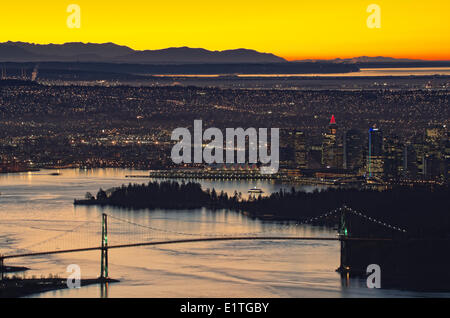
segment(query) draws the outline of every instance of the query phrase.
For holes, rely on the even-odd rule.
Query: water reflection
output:
[[[298,74],[237,74],[235,78],[280,78],[303,77],[355,77],[378,76],[419,76],[442,75],[450,75],[450,67],[408,67],[406,68],[361,68],[359,72],[339,73],[320,73]],[[171,74],[167,75],[152,75],[158,77],[165,77],[204,78],[220,78],[223,76],[219,74]]]
[[[338,297],[368,296],[385,297],[423,294],[388,290],[368,291],[364,284],[354,285],[352,277],[343,282],[335,271],[339,264],[339,246],[338,242],[258,241],[233,242],[208,242],[111,250],[109,256],[110,276],[121,282],[102,286],[89,286],[79,289],[42,293],[39,297]],[[14,253],[26,247],[33,249],[33,245],[88,221],[92,232],[79,240],[79,244],[100,242],[100,222],[102,213],[153,227],[188,233],[206,235],[269,232],[275,235],[334,236],[336,231],[326,228],[294,225],[288,222],[277,223],[252,219],[238,213],[226,210],[212,211],[207,209],[171,211],[153,210],[134,211],[123,209],[88,206],[73,207],[73,199],[83,197],[86,192],[96,193],[99,188],[107,189],[131,182],[149,182],[145,179],[127,179],[126,175],[146,174],[146,171],[132,171],[121,169],[103,169],[87,170],[71,169],[61,171],[59,176],[50,175],[52,170],[11,175],[0,175],[0,203],[1,207],[0,238],[0,251],[5,254]],[[78,264],[82,271],[82,278],[99,277],[100,261],[100,251],[57,255],[49,257],[38,257],[11,261],[6,265],[26,266],[32,269],[26,273],[28,277],[52,274],[65,277],[68,264]],[[288,190],[292,186],[265,181],[212,181],[200,180],[204,187],[213,187],[231,194],[236,190],[245,193],[248,189],[256,186],[268,193],[284,188]],[[109,242],[121,241],[124,237],[111,220]],[[296,187],[311,191],[314,187],[297,185]]]
[[[108,287],[109,283],[107,282],[103,283],[101,283],[100,286],[100,298],[108,298]]]

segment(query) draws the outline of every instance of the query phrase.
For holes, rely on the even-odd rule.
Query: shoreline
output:
[[[31,169],[26,169],[14,171],[0,171],[0,175],[15,174],[23,173],[34,172],[38,172],[42,170],[39,168],[29,168]]]
[[[7,278],[0,282],[0,298],[15,298],[29,296],[42,293],[44,292],[68,289],[67,283],[67,279],[59,278],[35,279],[9,279]],[[90,285],[121,282],[119,280],[111,279],[96,278],[94,279],[87,279],[81,280],[81,288]]]
[[[30,268],[21,266],[4,266],[0,271],[0,273],[5,274],[13,273],[24,272],[30,270]]]

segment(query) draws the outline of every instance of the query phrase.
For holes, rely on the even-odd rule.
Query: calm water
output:
[[[450,67],[416,67],[418,68],[409,67],[407,68],[361,68],[359,72],[343,73],[335,73],[325,74],[321,73],[305,74],[238,74],[237,76],[242,78],[249,77],[355,77],[390,76],[415,76],[450,75]],[[204,75],[180,74],[174,75],[155,75],[159,77],[198,77],[213,78],[222,76],[218,74]]]
[[[437,295],[393,290],[368,290],[363,280],[342,281],[335,270],[339,265],[339,247],[337,242],[255,241],[235,242],[229,241],[147,247],[111,250],[109,264],[110,276],[122,282],[108,286],[108,297],[384,297]],[[73,207],[73,199],[83,197],[87,191],[94,193],[101,187],[105,189],[131,182],[148,182],[144,179],[126,179],[125,175],[147,173],[118,169],[99,169],[95,170],[61,170],[62,176],[50,176],[51,171],[4,175],[0,175],[0,251],[5,254],[15,253],[19,250],[36,251],[49,246],[35,244],[49,238],[54,237],[90,220],[89,228],[94,230],[81,239],[79,243],[100,241],[100,217],[103,212],[147,226],[195,235],[206,235],[266,232],[273,234],[333,237],[335,233],[330,229],[263,222],[250,219],[240,214],[228,211],[213,212],[205,209],[194,211],[147,211],[133,212],[114,208],[86,207]],[[99,276],[100,251],[12,260],[7,264],[26,266],[32,268],[26,276],[56,274],[67,277],[66,269],[69,264],[80,264],[83,277],[90,278]],[[214,187],[232,194],[235,190],[246,193],[248,189],[256,186],[268,193],[290,186],[261,181],[208,182],[202,181],[204,187]],[[42,293],[37,297],[101,297],[100,286],[91,286],[79,289]],[[121,241],[121,233],[114,230],[114,221],[112,220],[110,240]],[[315,187],[305,186],[305,190],[311,191]],[[443,297],[448,294],[436,294]]]

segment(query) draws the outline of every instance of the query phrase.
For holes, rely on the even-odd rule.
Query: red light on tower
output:
[[[336,124],[335,116],[333,114],[330,121],[330,126],[332,124]]]
[[[329,125],[329,130],[330,134],[336,135],[337,131],[337,126],[336,121],[334,115],[332,115]]]

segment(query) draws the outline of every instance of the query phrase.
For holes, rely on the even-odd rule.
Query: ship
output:
[[[261,194],[265,192],[261,189],[257,188],[251,188],[253,189],[249,189],[248,192],[248,193],[257,194]]]

